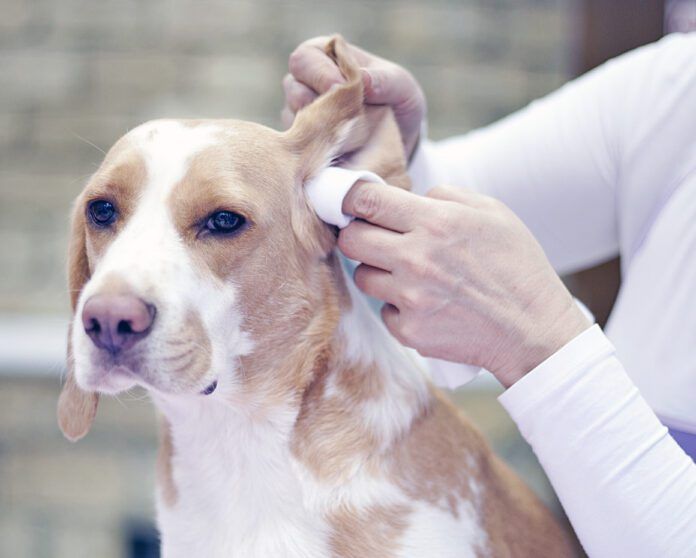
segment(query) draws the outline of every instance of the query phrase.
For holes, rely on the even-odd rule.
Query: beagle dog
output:
[[[147,390],[162,416],[157,497],[158,522],[164,557],[316,558],[459,557],[561,557],[575,554],[570,539],[531,491],[493,454],[482,437],[429,382],[415,356],[392,338],[345,275],[335,253],[335,230],[318,220],[305,197],[302,184],[333,163],[373,170],[394,186],[409,187],[397,126],[389,108],[364,106],[361,76],[342,39],[336,36],[327,48],[347,80],[298,113],[292,128],[281,133],[253,123],[228,120],[158,120],[134,128],[114,145],[75,203],[69,252],[69,284],[74,315],[69,336],[68,371],[58,407],[59,424],[70,441],[84,437],[94,419],[100,394],[116,394],[139,384]]]

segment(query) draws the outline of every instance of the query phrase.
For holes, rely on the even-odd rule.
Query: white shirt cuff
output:
[[[551,392],[570,381],[574,381],[576,375],[590,367],[593,362],[599,361],[615,351],[614,347],[604,334],[600,327],[596,324],[581,333],[506,390],[498,399],[516,421],[516,416],[524,414],[527,409],[534,407]]]

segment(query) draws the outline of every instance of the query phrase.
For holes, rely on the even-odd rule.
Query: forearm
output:
[[[630,556],[634,557],[693,556],[696,549],[696,466],[669,436],[630,380],[614,354],[614,350],[598,326],[583,333],[507,390],[500,399],[539,458],[588,554],[593,557]]]

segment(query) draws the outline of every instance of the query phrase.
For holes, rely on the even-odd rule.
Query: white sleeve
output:
[[[423,194],[438,184],[466,187],[500,199],[522,219],[539,241],[556,270],[563,273],[594,265],[619,253],[620,215],[625,211],[636,213],[636,208],[626,209],[622,204],[635,198],[623,196],[620,190],[624,168],[637,157],[656,157],[660,150],[651,143],[659,137],[667,152],[681,153],[684,148],[668,142],[688,142],[693,133],[689,129],[693,101],[688,89],[679,91],[674,74],[693,72],[696,66],[691,61],[696,50],[696,38],[672,36],[614,59],[495,124],[462,136],[438,142],[423,141],[415,153],[410,168],[415,192]],[[666,176],[658,176],[649,181],[648,188],[663,188]],[[665,119],[676,122],[677,134],[671,129],[665,138]],[[679,106],[667,106],[677,94],[682,95]],[[650,200],[651,196],[645,192],[639,199]]]
[[[593,558],[627,556],[634,558],[652,557],[689,558],[696,556],[696,465],[671,438],[628,377],[614,353],[614,348],[596,325],[581,334],[503,393],[499,399],[534,450],[556,491],[585,550]]]

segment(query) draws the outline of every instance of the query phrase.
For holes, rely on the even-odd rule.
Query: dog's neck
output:
[[[350,280],[346,279],[346,296],[339,296],[341,311],[337,326],[314,355],[305,347],[308,358],[295,360],[297,366],[311,367],[311,380],[299,395],[270,401],[232,402],[218,395],[171,399],[154,398],[165,417],[166,427],[160,458],[159,501],[161,528],[170,532],[175,515],[197,516],[197,521],[207,518],[214,523],[216,518],[234,518],[237,532],[258,532],[260,521],[272,525],[287,513],[300,518],[297,502],[306,500],[303,487],[307,480],[337,487],[349,482],[365,462],[379,458],[410,426],[427,405],[429,395],[427,383],[416,358],[391,337]],[[298,377],[310,375],[310,370],[296,371]]]

